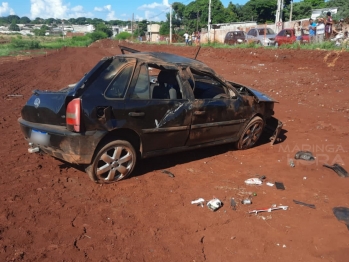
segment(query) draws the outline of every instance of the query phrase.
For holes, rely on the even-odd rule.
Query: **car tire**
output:
[[[91,180],[97,183],[104,184],[113,183],[121,180],[129,176],[132,172],[136,164],[137,159],[137,155],[135,150],[133,146],[128,141],[122,140],[115,140],[104,145],[96,154],[91,164],[85,169]]]
[[[241,134],[239,139],[236,143],[236,148],[240,150],[243,150],[248,149],[254,146],[259,139],[263,131],[264,127],[264,122],[262,118],[258,116],[256,116],[249,122]]]

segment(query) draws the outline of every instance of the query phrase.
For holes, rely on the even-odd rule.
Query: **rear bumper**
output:
[[[33,129],[45,133],[50,137],[47,145],[41,145],[34,142],[34,146],[39,146],[40,150],[54,157],[61,159],[70,163],[81,164],[90,164],[96,147],[106,133],[108,131],[89,131],[82,133],[77,133],[69,131],[63,126],[52,125],[33,123],[20,118],[18,120],[20,124],[21,130],[28,142],[33,142],[30,138]]]

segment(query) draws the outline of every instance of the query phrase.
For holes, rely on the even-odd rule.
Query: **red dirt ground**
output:
[[[17,121],[22,107],[34,89],[55,90],[77,81],[102,57],[121,53],[114,41],[101,41],[88,48],[69,48],[44,56],[18,61],[0,61],[1,133],[0,161],[1,165],[0,188],[0,261],[243,261],[281,261],[285,262],[304,261],[349,261],[349,230],[332,214],[332,208],[339,206],[349,207],[349,178],[341,178],[332,170],[322,167],[323,163],[340,163],[349,171],[348,147],[349,91],[348,52],[338,52],[294,50],[239,49],[229,50],[202,48],[197,59],[206,63],[227,79],[246,84],[270,95],[281,102],[275,106],[276,117],[284,122],[283,141],[273,146],[265,143],[245,151],[236,151],[230,144],[149,159],[141,161],[133,177],[112,185],[98,185],[91,182],[85,173],[46,155],[29,154]],[[142,44],[129,46],[136,49],[163,51],[194,57],[197,48]],[[267,186],[245,186],[244,179],[264,174],[268,181],[282,181],[287,189],[283,191]],[[216,212],[190,204],[192,200],[201,197],[208,200],[215,196],[224,202],[224,206]],[[311,150],[317,159],[312,163],[296,160],[294,169],[287,162],[300,149]],[[250,215],[246,211],[256,208],[269,207],[273,204],[290,206],[288,210]],[[230,198],[234,197],[237,202],[247,197],[252,192],[256,192],[251,206],[238,204],[236,212],[230,208]],[[317,205],[315,209],[293,204],[293,199]],[[176,175],[172,179],[161,172],[165,168]],[[20,97],[7,96],[12,94],[24,95]]]

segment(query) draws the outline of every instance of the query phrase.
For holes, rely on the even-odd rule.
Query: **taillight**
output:
[[[81,100],[80,98],[76,98],[69,102],[66,109],[66,124],[68,128],[77,132],[80,132],[80,124],[81,104]]]

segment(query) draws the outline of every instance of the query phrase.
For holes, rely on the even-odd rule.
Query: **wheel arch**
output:
[[[125,140],[129,142],[140,155],[142,155],[142,146],[141,139],[138,133],[131,129],[127,128],[119,128],[121,129],[116,129],[107,133],[99,142],[97,146],[94,151],[93,158],[92,156],[91,162],[92,162],[96,155],[103,146],[108,143],[115,140]]]

